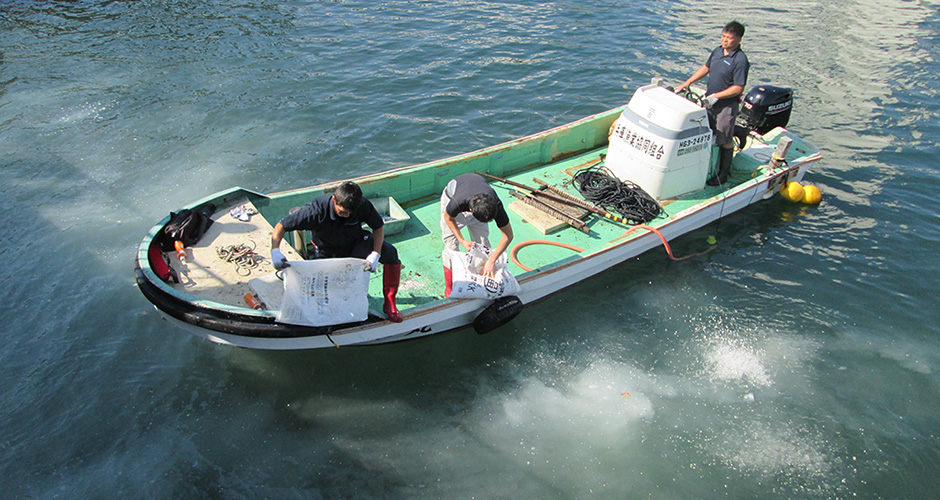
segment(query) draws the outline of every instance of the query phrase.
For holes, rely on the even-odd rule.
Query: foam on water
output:
[[[713,439],[703,441],[700,445],[706,453],[714,456],[719,463],[746,475],[754,476],[757,480],[778,482],[781,489],[797,492],[807,490],[828,496],[839,493],[840,488],[835,455],[827,438],[810,427],[789,423],[755,421],[739,426],[735,426]]]
[[[803,372],[818,360],[818,343],[812,340],[760,331],[739,333],[731,338],[718,336],[701,343],[704,362],[702,377],[703,393],[712,388],[717,396],[730,387],[740,398],[741,405],[726,401],[724,405],[714,406],[710,427],[698,431],[697,446],[720,462],[739,472],[767,478],[778,477],[806,484],[814,484],[832,475],[832,454],[824,436],[810,422],[798,423],[802,419],[788,410],[784,402],[793,396],[812,400],[814,388],[802,386],[803,381],[790,375]]]
[[[773,384],[762,362],[762,353],[753,350],[734,342],[728,343],[717,342],[716,344],[709,347],[705,354],[705,359],[707,366],[707,373],[719,381],[740,381],[756,387],[767,387]]]
[[[844,468],[823,431],[787,407],[794,398],[805,399],[814,389],[799,386],[803,381],[798,375],[818,360],[818,344],[800,337],[761,330],[730,332],[707,339],[690,338],[684,357],[672,361],[675,366],[699,366],[696,372],[642,368],[629,362],[596,353],[572,357],[561,351],[535,353],[525,364],[506,366],[495,373],[479,374],[472,400],[455,412],[429,414],[400,398],[338,399],[327,397],[289,403],[289,410],[312,425],[334,430],[330,444],[369,469],[398,477],[406,492],[459,497],[467,486],[483,498],[502,495],[507,490],[523,496],[544,495],[567,497],[644,491],[651,481],[660,481],[663,467],[687,478],[703,468],[721,468],[748,482],[774,481],[783,492],[813,491],[830,495],[841,490],[836,483]]]
[[[547,463],[547,458],[563,451],[588,459],[601,449],[617,448],[637,437],[639,421],[653,417],[655,412],[649,397],[651,392],[657,391],[657,386],[649,375],[628,365],[599,360],[570,378],[545,381],[531,378],[520,381],[519,387],[484,403],[481,410],[488,424],[480,423],[482,432],[491,437],[494,446],[506,447],[506,451],[529,464]]]
[[[642,439],[643,423],[655,415],[649,395],[660,390],[652,378],[633,367],[608,361],[597,361],[568,379],[546,380],[524,377],[513,383],[511,389],[494,393],[480,391],[468,412],[453,415],[445,421],[428,421],[425,413],[399,400],[344,401],[320,398],[289,403],[290,411],[315,425],[343,429],[332,436],[331,444],[369,468],[396,473],[416,493],[423,489],[446,496],[460,496],[469,485],[483,497],[497,496],[506,491],[522,494],[567,491],[571,494],[586,492],[585,483],[593,483],[601,491],[612,482],[618,482],[618,472],[630,467],[621,462],[632,444]],[[519,474],[528,479],[518,483]]]

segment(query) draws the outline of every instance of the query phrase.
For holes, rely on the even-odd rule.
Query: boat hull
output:
[[[154,226],[139,248],[136,271],[139,289],[168,322],[196,336],[221,344],[254,349],[287,350],[374,345],[420,338],[466,327],[493,301],[482,299],[447,299],[433,300],[418,307],[404,308],[404,322],[394,324],[375,312],[364,323],[326,327],[306,327],[276,323],[276,311],[263,311],[197,298],[161,281],[147,263],[147,251],[167,219]],[[688,207],[657,223],[655,231],[639,229],[621,238],[612,238],[602,246],[586,251],[581,255],[521,274],[518,278],[522,289],[518,296],[524,304],[531,304],[728,215],[768,198],[788,182],[801,180],[811,164],[820,158],[817,151],[804,151],[797,161],[761,170],[750,179],[683,205]],[[365,186],[378,186],[384,180],[393,186],[382,192],[394,192],[403,198],[427,198],[438,190],[438,185],[424,187],[424,191],[414,192],[417,180],[470,171],[485,166],[500,173],[524,171],[532,165],[543,165],[588,152],[603,151],[606,131],[619,113],[619,108],[548,131],[473,153],[418,166],[395,170],[355,180]],[[286,206],[297,202],[293,199],[282,201],[283,194],[262,195],[235,188],[189,205],[193,207],[224,203],[239,196],[247,196],[272,213],[286,213]],[[314,194],[329,192],[336,183],[298,190],[296,198],[307,199]],[[497,164],[505,157],[517,151],[529,165]],[[408,194],[394,187],[404,184],[401,177],[407,177]],[[610,235],[628,230],[628,225],[607,230]],[[569,149],[559,148],[559,144],[574,144]]]

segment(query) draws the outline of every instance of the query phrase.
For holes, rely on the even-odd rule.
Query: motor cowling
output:
[[[749,130],[755,131],[762,135],[777,127],[785,127],[788,123],[792,109],[793,99],[793,89],[762,85],[751,89],[745,97],[736,124]]]

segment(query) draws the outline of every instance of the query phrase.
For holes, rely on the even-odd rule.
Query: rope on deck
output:
[[[587,200],[608,210],[621,214],[624,219],[636,223],[647,223],[660,216],[663,210],[657,201],[636,184],[622,181],[616,177],[605,167],[592,166],[577,171],[574,176],[574,182],[580,193]]]

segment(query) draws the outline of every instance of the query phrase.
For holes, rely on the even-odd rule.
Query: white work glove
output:
[[[282,270],[290,266],[290,265],[286,258],[283,254],[279,249],[272,249],[271,256],[272,264],[276,270]]]
[[[370,272],[376,272],[380,257],[380,254],[374,251],[367,256],[366,261],[367,266],[366,270]]]
[[[713,95],[715,94],[710,94],[706,96],[705,97],[706,108],[710,108],[713,107],[718,100],[719,99]]]

